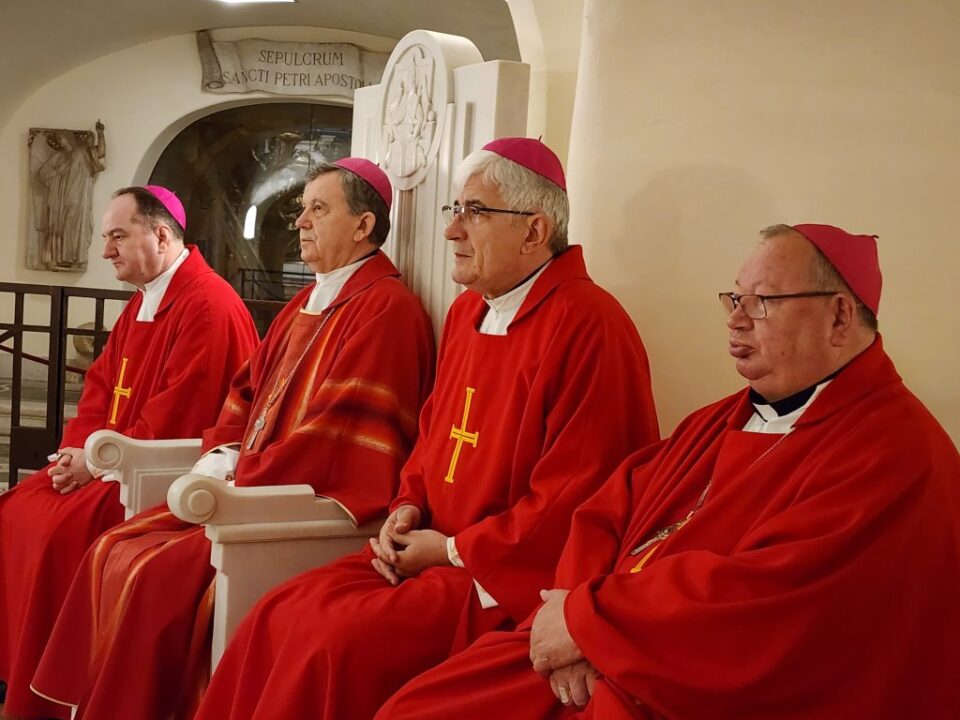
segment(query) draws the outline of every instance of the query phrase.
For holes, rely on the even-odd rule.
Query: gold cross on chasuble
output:
[[[131,397],[132,387],[123,387],[123,380],[129,358],[123,357],[117,383],[113,390],[113,399],[110,416],[108,424],[112,425],[116,425],[117,417],[119,406],[119,401],[121,397],[129,399]]]
[[[454,475],[463,444],[467,443],[476,449],[479,437],[479,432],[471,432],[467,431],[467,422],[469,417],[472,397],[476,391],[476,388],[467,387],[461,427],[459,429],[454,425],[451,430],[450,439],[456,440],[449,468],[444,480],[448,483],[454,483]]]

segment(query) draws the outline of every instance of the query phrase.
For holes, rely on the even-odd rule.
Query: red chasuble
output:
[[[832,381],[787,435],[773,437],[740,431],[753,410],[744,391],[685,419],[668,442],[632,457],[576,515],[555,586],[572,590],[565,603],[566,622],[573,639],[602,676],[585,711],[565,710],[529,664],[529,631],[491,634],[452,660],[411,682],[384,707],[377,720],[487,719],[505,711],[518,720],[553,718],[710,718],[748,720],[960,718],[960,600],[960,455],[934,418],[904,386],[878,340]],[[711,487],[703,507],[665,541],[647,544],[657,531],[685,518],[709,483]]]
[[[196,248],[189,245],[190,255],[174,273],[153,322],[136,321],[143,295],[137,292],[123,310],[101,354],[87,372],[76,417],[65,428],[61,447],[82,447],[89,433],[105,427],[142,440],[197,436],[215,421],[232,377],[257,344],[257,334],[249,314],[234,290],[207,265]],[[66,717],[63,708],[40,699],[28,687],[70,583],[86,549],[100,533],[123,520],[118,483],[96,481],[65,496],[52,489],[47,466],[0,497],[0,676],[8,682],[6,713],[16,717]]]
[[[504,337],[478,333],[487,306],[476,292],[462,294],[449,310],[441,345],[436,388],[421,416],[421,436],[402,474],[400,493],[392,507],[411,502],[423,510],[425,526],[454,537],[466,568],[433,567],[393,588],[371,568],[369,552],[359,553],[295,579],[265,597],[241,626],[217,670],[198,717],[207,720],[310,717],[346,720],[371,717],[382,702],[408,678],[439,662],[489,629],[511,626],[535,608],[540,588],[550,586],[573,511],[630,451],[658,439],[646,354],[630,319],[614,298],[589,281],[578,246],[557,257],[536,281]],[[481,609],[474,578],[501,604],[499,608]]]
[[[412,449],[417,430],[417,414],[432,386],[434,356],[432,327],[418,299],[400,282],[398,270],[379,252],[351,276],[332,305],[319,315],[301,311],[313,286],[295,296],[274,321],[263,343],[237,375],[216,426],[204,434],[206,449],[240,442],[241,454],[236,471],[237,486],[309,484],[320,494],[337,500],[361,525],[384,515],[397,486],[400,469]],[[145,512],[103,535],[86,556],[74,582],[33,684],[39,693],[78,706],[78,718],[134,718],[141,720],[191,717],[209,674],[210,634],[214,572],[204,528],[179,521],[165,507]]]

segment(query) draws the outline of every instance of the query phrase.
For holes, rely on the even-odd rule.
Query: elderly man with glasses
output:
[[[553,588],[543,593],[543,604],[514,632],[489,633],[464,652],[412,681],[384,705],[376,720],[603,718],[735,718],[739,720],[960,718],[957,654],[960,646],[960,455],[938,423],[901,381],[876,332],[881,283],[875,239],[824,225],[777,226],[767,229],[739,273],[734,292],[721,294],[730,333],[729,350],[750,387],[688,416],[669,439],[630,458],[575,515]]]
[[[295,579],[264,598],[238,630],[213,679],[197,719],[286,718],[367,719],[408,679],[445,659],[488,630],[513,627],[536,607],[540,588],[550,586],[573,512],[629,452],[659,439],[646,357],[633,323],[616,300],[589,280],[579,247],[567,247],[567,199],[561,162],[539,140],[509,138],[495,141],[466,159],[457,174],[457,201],[445,210],[449,223],[444,234],[454,253],[453,278],[468,289],[452,305],[443,330],[435,389],[421,416],[421,435],[401,475],[401,487],[378,539],[366,551]]]

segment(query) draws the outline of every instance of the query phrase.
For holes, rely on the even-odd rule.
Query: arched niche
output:
[[[293,223],[299,211],[301,190],[306,172],[319,162],[335,160],[350,153],[352,108],[332,103],[274,102],[230,102],[181,118],[163,132],[144,155],[134,182],[160,184],[175,190],[187,209],[186,241],[198,245],[210,265],[231,283],[245,299],[286,300],[314,278],[299,258],[299,244]]]

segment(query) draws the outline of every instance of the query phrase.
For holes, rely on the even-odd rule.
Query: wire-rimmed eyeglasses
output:
[[[718,294],[720,300],[728,315],[733,313],[738,307],[742,308],[747,317],[754,319],[763,319],[767,317],[766,301],[801,298],[833,296],[840,291],[814,291],[786,294],[765,295],[752,293],[748,294],[739,294],[731,292],[722,292]]]
[[[468,221],[474,224],[478,223],[480,216],[488,213],[505,214],[527,216],[534,215],[534,212],[495,208],[467,204],[465,205],[456,204],[452,206],[448,205],[442,206],[441,211],[442,216],[447,224],[452,223],[455,217],[459,217],[462,222]]]

